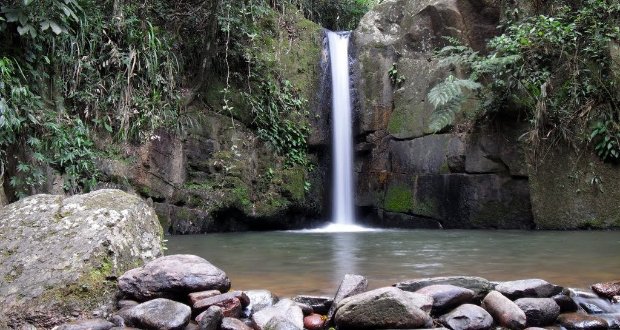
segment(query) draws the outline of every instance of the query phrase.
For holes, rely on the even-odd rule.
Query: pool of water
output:
[[[372,289],[405,280],[422,277],[461,275],[479,276],[496,281],[530,278],[541,278],[559,285],[578,288],[587,288],[593,283],[620,279],[620,231],[589,231],[571,232],[527,231],[395,230],[389,231],[333,233],[293,232],[262,232],[177,236],[167,236],[167,254],[186,253],[200,255],[228,273],[234,289],[267,289],[281,296],[291,296],[299,294],[318,294],[333,295],[344,274],[353,273],[366,276]]]

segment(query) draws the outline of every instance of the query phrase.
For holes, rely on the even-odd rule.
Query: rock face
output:
[[[428,91],[448,74],[448,69],[439,67],[432,51],[445,45],[444,35],[455,38],[483,52],[484,42],[496,33],[500,8],[488,1],[465,0],[415,1],[397,0],[383,2],[365,15],[353,36],[357,56],[358,132],[357,176],[366,180],[358,180],[356,204],[364,210],[367,223],[388,227],[427,228],[485,228],[528,229],[533,227],[527,172],[527,168],[518,140],[524,129],[511,118],[496,124],[478,128],[471,133],[459,136],[448,134],[429,135],[428,125],[434,108],[426,99]],[[388,73],[392,68],[405,80],[396,85]]]
[[[172,255],[156,259],[139,268],[132,269],[121,276],[118,281],[118,288],[125,294],[133,297],[140,301],[162,297],[167,298],[186,297],[189,293],[208,290],[218,290],[225,293],[230,287],[230,281],[225,273],[202,258],[192,255]]]
[[[338,328],[351,329],[361,329],[368,328],[372,329],[399,328],[422,328],[430,325],[432,321],[429,315],[414,305],[409,293],[393,287],[382,288],[355,295],[345,299],[339,303],[335,316],[335,323]]]
[[[468,330],[478,330],[489,329],[493,324],[493,317],[485,310],[478,306],[470,304],[465,304],[458,307],[447,314],[444,315],[439,318],[440,322],[451,329]]]
[[[109,309],[115,291],[114,284],[106,279],[120,275],[128,269],[160,256],[162,252],[161,244],[162,230],[154,211],[138,197],[116,190],[100,190],[88,194],[69,197],[46,195],[34,195],[0,209],[0,277],[3,283],[0,287],[0,314],[5,313],[11,326],[17,326],[25,319],[39,327],[46,328],[63,322],[72,313],[99,308]]]

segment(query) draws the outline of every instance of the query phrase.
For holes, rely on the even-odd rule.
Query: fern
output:
[[[450,75],[442,82],[433,87],[428,94],[428,98],[435,108],[430,120],[429,129],[434,132],[438,132],[447,126],[452,124],[457,113],[461,111],[461,105],[464,99],[464,89],[471,91],[481,89],[482,85],[470,79],[460,79]]]
[[[436,107],[430,118],[430,123],[428,127],[431,132],[437,133],[453,123],[456,117],[456,114],[461,111],[461,106],[464,99],[463,95],[460,95],[453,98],[446,103]]]

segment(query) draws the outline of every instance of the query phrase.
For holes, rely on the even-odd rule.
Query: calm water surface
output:
[[[620,278],[620,232],[534,232],[512,231],[460,231],[414,230],[348,233],[308,233],[286,232],[236,233],[167,237],[168,254],[187,253],[202,256],[228,273],[234,289],[267,289],[281,296],[290,296],[300,294],[333,294],[344,274],[353,272],[368,277],[371,289],[404,280],[421,277],[459,275],[481,276],[490,280],[510,280],[528,278],[542,278],[559,285],[582,288],[601,281],[616,280]]]

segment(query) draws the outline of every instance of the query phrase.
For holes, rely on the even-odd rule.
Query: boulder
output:
[[[278,297],[271,292],[266,290],[250,290],[245,292],[248,297],[250,301],[249,309],[251,310],[251,313],[255,313],[265,308],[272,306],[278,302]]]
[[[109,330],[114,327],[114,324],[106,320],[102,319],[92,319],[88,320],[84,320],[76,321],[59,326],[56,330]]]
[[[199,330],[217,330],[219,329],[224,317],[223,312],[221,307],[217,306],[210,306],[206,311],[202,313],[202,316],[198,324]]]
[[[615,296],[620,296],[620,281],[613,281],[615,282],[610,282],[598,283],[591,286],[592,290],[599,295],[606,298],[611,299]]]
[[[515,301],[515,304],[525,313],[527,321],[526,322],[527,326],[534,326],[539,327],[551,325],[555,322],[561,311],[560,306],[551,298],[520,298]]]
[[[230,282],[226,274],[203,258],[192,255],[171,255],[156,259],[139,268],[132,269],[121,276],[118,281],[118,288],[125,294],[131,296],[140,301],[161,297],[168,298],[182,299],[192,292],[211,290],[228,291],[230,287]]]
[[[447,284],[438,284],[424,287],[415,292],[419,294],[427,295],[433,298],[433,302],[432,313],[439,315],[441,313],[449,310],[459,305],[473,301],[474,296],[474,292],[471,290]]]
[[[608,329],[608,324],[606,320],[602,318],[585,314],[579,313],[565,313],[567,314],[562,314],[558,317],[557,322],[563,327],[569,329],[582,329],[587,330],[604,329]]]
[[[472,290],[475,294],[475,298],[481,300],[491,290],[493,290],[494,286],[491,282],[481,277],[459,276],[451,276],[445,277],[422,278],[409,280],[397,283],[392,285],[403,290],[414,292],[424,287],[432,285],[443,284],[452,285]]]
[[[328,297],[314,296],[300,295],[292,298],[293,301],[311,306],[314,312],[322,315],[326,315],[333,302],[333,299]]]
[[[253,315],[252,318],[260,329],[267,329],[267,326],[279,328],[279,327],[292,326],[297,329],[303,329],[303,313],[300,307],[293,301],[289,299],[283,299],[274,305],[263,309]]]
[[[499,325],[512,329],[523,329],[526,325],[526,315],[515,303],[497,291],[492,291],[482,300],[482,307],[490,314]]]
[[[479,330],[490,329],[493,324],[493,317],[485,310],[478,306],[470,304],[465,304],[458,307],[446,314],[439,317],[439,321],[450,329],[467,330]]]
[[[548,283],[547,281],[540,279],[527,279],[523,280],[509,281],[499,283],[494,289],[507,297],[514,300],[516,299],[528,297],[535,298],[547,298],[559,294],[564,288]]]
[[[342,300],[346,298],[363,292],[367,290],[368,285],[368,281],[365,277],[360,275],[346,274],[341,282],[327,315],[328,317],[328,322],[331,322],[334,315],[337,306]]]
[[[299,328],[297,322],[293,320],[288,319],[282,315],[278,315],[270,319],[268,323],[260,329],[267,330],[302,330],[302,328]]]
[[[431,326],[432,320],[428,314],[413,304],[410,293],[409,293],[393,287],[387,287],[374,290],[355,295],[344,299],[338,303],[337,309],[335,315],[335,323],[338,328],[349,329],[372,328],[376,329],[397,328],[417,328]]]
[[[162,229],[152,208],[138,197],[118,190],[99,190],[87,194],[68,197],[48,195],[37,195],[26,198],[0,209],[0,291],[0,314],[5,313],[10,327],[18,327],[25,319],[38,328],[50,328],[74,318],[70,314],[90,315],[89,311],[96,310],[110,311],[114,306],[115,283],[111,280],[131,268],[162,255]]]
[[[218,290],[206,290],[208,291],[204,291],[191,293],[188,296],[190,303],[193,305],[197,302],[201,300],[215,296],[219,295],[222,293]]]
[[[252,328],[247,325],[242,321],[238,319],[234,318],[226,317],[222,319],[221,323],[220,330],[252,330]],[[213,328],[216,329],[218,328]]]
[[[576,312],[579,308],[579,307],[575,301],[569,296],[564,294],[559,294],[552,297],[552,298],[560,308],[560,312],[563,313],[572,312]]]
[[[163,330],[182,330],[189,323],[191,315],[191,308],[187,305],[163,298],[158,298],[138,305],[132,308],[128,312],[128,323],[139,328],[143,328]]]

